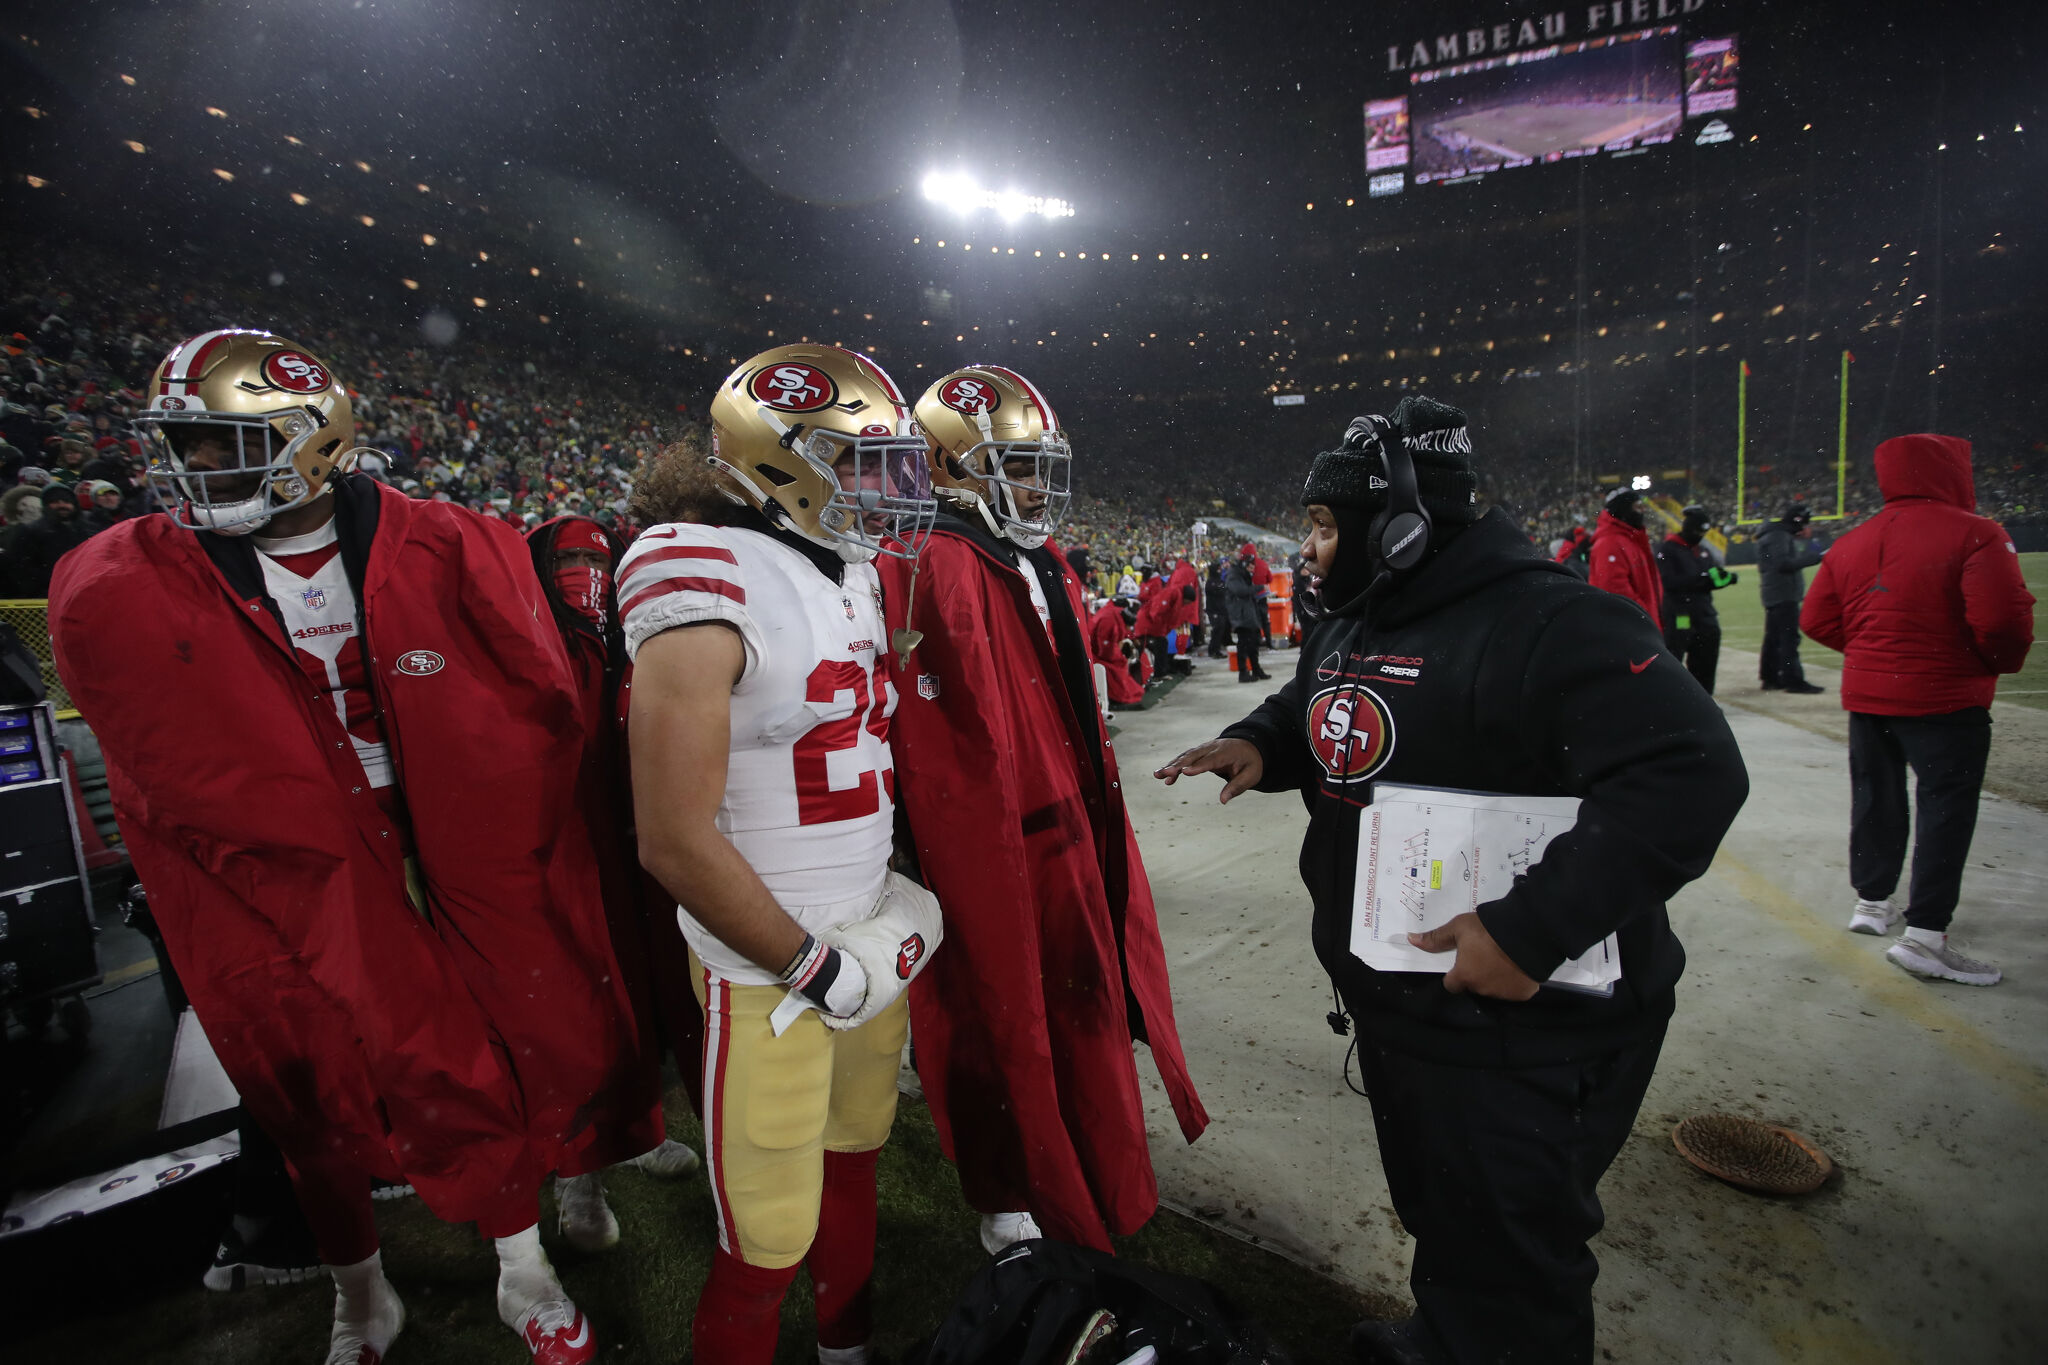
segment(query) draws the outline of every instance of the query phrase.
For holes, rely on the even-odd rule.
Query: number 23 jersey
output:
[[[629,655],[661,631],[708,622],[726,622],[743,638],[746,659],[731,696],[730,758],[717,826],[741,853],[785,912],[813,934],[866,916],[882,892],[893,836],[894,774],[887,730],[897,701],[877,652],[884,638],[878,577],[871,564],[846,564],[842,583],[834,583],[801,553],[768,535],[744,528],[670,523],[641,534],[619,569],[619,610]],[[701,962],[717,976],[743,984],[777,985],[777,976],[737,954],[679,906],[681,928]]]

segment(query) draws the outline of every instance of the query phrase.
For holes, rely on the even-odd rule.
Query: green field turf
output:
[[[1523,156],[1534,157],[1586,145],[1599,145],[1644,129],[1679,112],[1675,103],[1644,106],[1617,105],[1601,108],[1527,106],[1476,113],[1432,123],[1430,131],[1449,130],[1459,132],[1483,146],[1513,149]]]
[[[217,1295],[199,1287],[212,1228],[182,1228],[195,1260],[165,1288],[112,1281],[77,1295],[45,1288],[41,1293],[92,1308],[42,1314],[38,1326],[17,1324],[9,1359],[55,1362],[145,1362],[164,1365],[310,1365],[324,1356],[334,1295],[328,1281]],[[552,1213],[544,1221],[544,1240],[567,1291],[589,1315],[605,1365],[675,1365],[689,1349],[689,1326],[714,1242],[714,1215],[704,1176],[664,1182],[635,1171],[614,1171],[605,1180],[624,1233],[621,1245],[598,1255],[579,1255],[554,1236]],[[989,1259],[978,1244],[978,1218],[964,1205],[924,1104],[906,1098],[880,1165],[875,1343],[887,1360],[906,1360],[910,1347],[936,1329],[960,1292]],[[385,1267],[407,1308],[408,1322],[391,1355],[392,1365],[463,1365],[526,1360],[526,1353],[494,1316],[495,1258],[473,1229],[439,1223],[416,1198],[377,1205]],[[1204,1279],[1267,1325],[1302,1365],[1346,1360],[1342,1341],[1360,1317],[1400,1317],[1406,1306],[1382,1295],[1369,1300],[1283,1259],[1164,1209],[1138,1234],[1117,1241],[1120,1256]],[[801,1274],[785,1305],[777,1365],[816,1362],[809,1285]],[[671,1092],[670,1133],[701,1151],[699,1126]],[[1363,1104],[1358,1119],[1362,1141],[1371,1139]]]
[[[1715,602],[1722,626],[1724,648],[1760,651],[1763,629],[1763,612],[1755,586],[1755,565],[1736,566],[1742,581],[1716,595]],[[2036,644],[2022,672],[1999,679],[1997,699],[2048,710],[2048,645]],[[2038,601],[2048,601],[2048,552],[2019,555],[2028,587]],[[1828,668],[1840,668],[1842,656],[1810,640],[1802,640],[1801,657]],[[2041,612],[2036,606],[2037,632]]]

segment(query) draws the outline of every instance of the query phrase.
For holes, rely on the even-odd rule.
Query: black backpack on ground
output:
[[[1159,1271],[1070,1244],[1033,1239],[1010,1246],[970,1283],[931,1341],[908,1358],[917,1365],[1115,1365],[1150,1345],[1160,1365],[1292,1365],[1291,1359],[1258,1324],[1238,1311],[1219,1291],[1197,1279]]]

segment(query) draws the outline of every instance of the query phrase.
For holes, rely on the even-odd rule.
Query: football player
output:
[[[1208,1123],[1181,1054],[1153,901],[1120,792],[1116,759],[1095,707],[1089,638],[1074,574],[1049,538],[1067,501],[1071,452],[1053,411],[1035,385],[1001,366],[975,366],[944,376],[916,404],[942,509],[919,562],[925,584],[913,603],[908,564],[883,562],[884,594],[892,625],[922,641],[895,661],[903,702],[896,719],[902,799],[924,878],[942,903],[973,911],[948,917],[948,964],[911,992],[918,1069],[932,1113],[992,1255],[1013,1241],[1044,1235],[1104,1250],[1147,1220],[1158,1204],[1131,1040],[1148,1042],[1187,1141]]]
[[[65,558],[55,580],[49,618],[61,674],[105,752],[115,810],[157,922],[209,1039],[244,1103],[285,1153],[298,1197],[337,1289],[328,1365],[375,1365],[403,1325],[404,1308],[381,1270],[370,1178],[409,1182],[441,1218],[476,1222],[499,1254],[498,1313],[545,1365],[592,1361],[597,1351],[589,1324],[563,1291],[538,1241],[538,1184],[549,1169],[578,1174],[624,1117],[608,1107],[623,1092],[613,1072],[634,1049],[589,853],[560,775],[576,770],[582,729],[563,651],[516,533],[447,503],[416,502],[348,467],[354,429],[347,389],[306,349],[264,331],[216,330],[180,343],[157,370],[140,423],[153,440],[152,482],[171,514],[124,521]]]
[[[942,922],[931,894],[890,870],[896,780],[888,735],[898,701],[887,672],[877,554],[909,555],[935,510],[911,410],[891,379],[871,360],[833,346],[779,346],[741,363],[715,394],[705,494],[689,519],[647,529],[621,562],[620,606],[634,670],[628,738],[641,860],[676,899],[705,1011],[702,1108],[719,1243],[693,1321],[695,1358],[727,1365],[765,1365],[775,1354],[781,1300],[801,1264],[814,1281],[820,1361],[852,1365],[868,1360],[877,1158],[894,1118],[898,1069],[909,1022],[904,990],[938,946]]]

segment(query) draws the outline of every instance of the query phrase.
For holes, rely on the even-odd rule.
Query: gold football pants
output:
[[[802,1263],[818,1230],[825,1151],[866,1152],[882,1146],[894,1121],[901,1053],[908,1034],[908,993],[857,1030],[829,1030],[815,1011],[805,1010],[780,1038],[773,1035],[768,1017],[789,994],[784,987],[736,984],[711,976],[692,958],[693,984],[705,1012],[703,1063],[705,1159],[717,1217],[720,1247],[752,1266],[780,1269]]]

